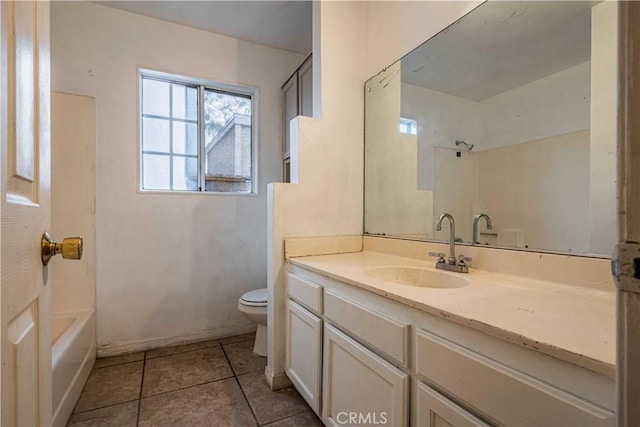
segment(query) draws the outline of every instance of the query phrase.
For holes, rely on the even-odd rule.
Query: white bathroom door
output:
[[[47,283],[48,268],[43,268],[40,251],[40,241],[50,222],[50,90],[49,3],[41,1],[4,1],[0,2],[0,39],[1,43],[0,92],[0,131],[2,159],[0,166],[1,199],[0,220],[0,269],[1,364],[0,375],[0,424],[4,426],[30,426],[51,425],[51,355],[50,310],[51,290]]]

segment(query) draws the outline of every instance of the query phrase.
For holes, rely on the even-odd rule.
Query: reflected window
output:
[[[399,127],[399,132],[404,134],[413,135],[417,135],[417,121],[415,120],[404,118],[400,118]]]

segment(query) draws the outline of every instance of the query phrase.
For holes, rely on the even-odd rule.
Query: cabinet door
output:
[[[313,75],[312,58],[310,55],[300,67],[298,72],[299,92],[299,103],[300,115],[311,117],[313,116]]]
[[[286,333],[287,339],[285,368],[288,376],[299,392],[316,414],[320,415],[321,364],[322,342],[322,320],[291,300],[287,300],[287,329]]]
[[[298,94],[298,76],[296,72],[282,87],[284,94],[284,134],[283,159],[289,158],[290,144],[290,121],[299,115]]]
[[[487,427],[488,425],[434,390],[418,381],[416,402],[417,408],[417,421],[416,426],[425,427],[460,427],[464,426],[483,427]]]
[[[407,413],[409,376],[374,353],[330,325],[325,325],[323,376],[323,417],[326,424],[336,426],[348,424],[406,426],[408,420]]]

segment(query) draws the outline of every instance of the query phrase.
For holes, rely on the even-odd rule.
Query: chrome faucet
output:
[[[445,263],[444,254],[432,254],[439,257],[436,263],[436,268],[465,273],[468,273],[468,265],[466,264],[464,256],[460,256],[460,261],[456,260],[455,251],[455,222],[453,217],[447,213],[442,213],[439,217],[436,224],[436,231],[442,231],[442,222],[446,217],[450,223],[450,239],[449,237],[450,253],[447,261]]]
[[[486,227],[488,230],[492,230],[492,222],[490,218],[487,214],[482,213],[478,213],[480,214],[475,215],[473,219],[472,241],[472,245],[477,245],[475,244],[479,243],[478,238],[478,223],[481,218],[485,218],[486,222]]]
[[[446,217],[450,223],[450,237],[449,242],[450,248],[450,252],[448,260],[449,264],[454,265],[456,264],[455,249],[455,223],[454,219],[451,214],[446,213],[442,213],[439,217],[436,224],[436,231],[442,231],[442,222]]]

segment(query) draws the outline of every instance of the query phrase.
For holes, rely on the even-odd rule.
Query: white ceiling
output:
[[[95,3],[175,23],[266,45],[277,48],[304,54],[310,53],[312,44],[312,2],[307,0],[303,1],[239,1],[95,1]]]
[[[568,68],[590,60],[591,19],[590,8],[597,2],[579,1],[490,1],[481,5],[463,18],[416,49],[402,59],[402,81],[463,98],[479,101]]]

